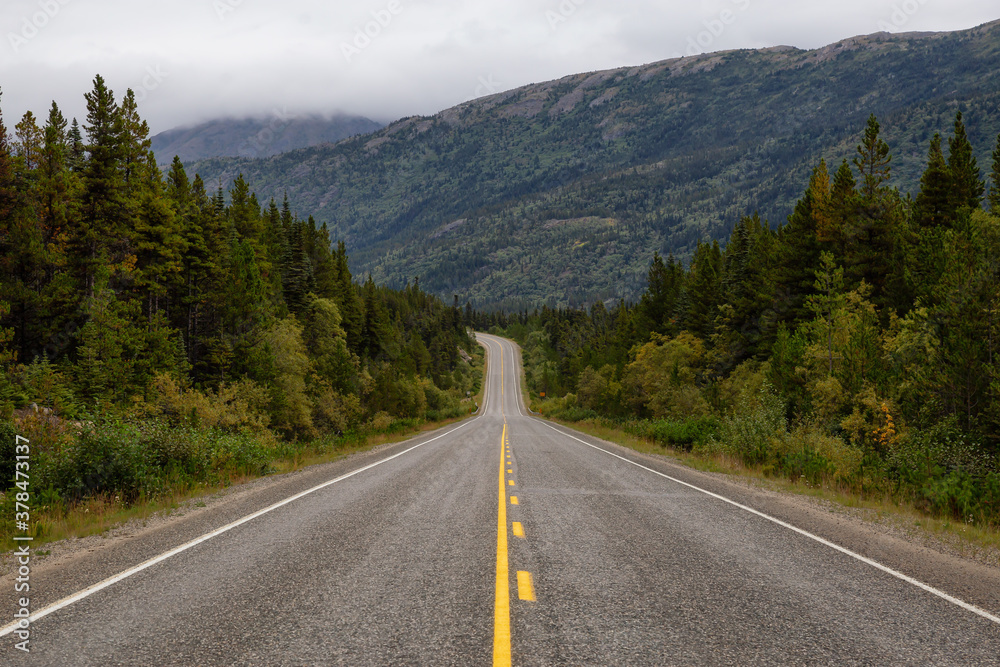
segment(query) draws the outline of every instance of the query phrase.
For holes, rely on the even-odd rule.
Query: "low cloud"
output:
[[[133,0],[6,0],[0,10],[0,81],[3,87],[2,109],[8,123],[28,109],[42,114],[54,98],[69,116],[85,117],[83,94],[90,89],[94,73],[101,73],[120,97],[127,87],[135,89],[154,132],[222,116],[266,116],[277,105],[297,113],[354,113],[385,121],[412,114],[430,114],[500,86],[509,88],[579,72],[644,63],[693,52],[787,44],[811,49],[846,37],[890,28],[894,31],[962,29],[1000,17],[993,0],[957,3],[940,0],[845,1],[818,5],[767,0],[708,0],[698,3],[639,0],[514,0],[490,5],[449,0],[369,0],[331,3],[311,0],[174,0],[170,3],[140,3]]]

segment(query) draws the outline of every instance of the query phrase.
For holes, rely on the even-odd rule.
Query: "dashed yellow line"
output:
[[[510,496],[510,501],[512,505],[519,505],[518,497],[516,496]]]
[[[515,484],[514,480],[509,480],[508,483],[511,486],[515,486]]]
[[[519,522],[512,522],[512,529],[513,533],[516,537],[523,538],[525,537],[525,535],[522,524]]]
[[[535,601],[536,599],[532,579],[530,572],[524,571],[517,571],[518,595],[520,600]]]

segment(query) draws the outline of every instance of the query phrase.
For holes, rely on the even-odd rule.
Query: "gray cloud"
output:
[[[154,132],[215,117],[346,111],[384,120],[415,114],[429,114],[478,95],[583,71],[644,63],[686,53],[787,44],[810,49],[850,36],[884,30],[961,30],[999,17],[994,0],[841,0],[835,3],[808,3],[779,0],[705,0],[698,2],[639,0],[513,0],[470,3],[459,0],[372,0],[329,2],[314,0],[86,0],[5,0],[0,11],[0,81],[4,114],[9,125],[27,109],[42,115],[54,98],[68,115],[84,118],[83,93],[89,90],[94,73],[102,73],[119,96],[127,87],[135,90]]]

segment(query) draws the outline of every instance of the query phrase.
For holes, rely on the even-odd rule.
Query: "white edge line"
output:
[[[675,478],[592,444],[554,427],[543,420],[537,420],[554,431],[597,450],[643,469],[746,511],[813,540],[882,571],[995,623],[1000,624],[1000,617],[902,573],[878,562],[772,516],[720,495]]]
[[[182,552],[231,530],[241,525],[312,493],[394,459],[425,445],[458,431],[480,418],[476,417],[444,433],[406,449],[394,455],[380,460],[303,491],[223,526],[163,553],[120,573],[60,600],[30,615],[27,620],[31,623],[70,605]],[[19,621],[0,628],[0,637],[6,636],[19,628]]]

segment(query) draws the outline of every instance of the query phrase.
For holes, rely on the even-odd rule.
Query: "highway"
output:
[[[34,665],[567,665],[1000,665],[1000,571],[856,529],[836,517],[803,511],[768,494],[679,466],[662,457],[645,456],[531,416],[520,393],[518,352],[510,341],[477,333],[489,356],[485,400],[477,417],[365,454],[266,481],[163,526],[33,571],[31,654],[17,652],[8,625],[0,638],[0,663]],[[4,609],[14,610],[13,576],[6,572],[0,581]]]

